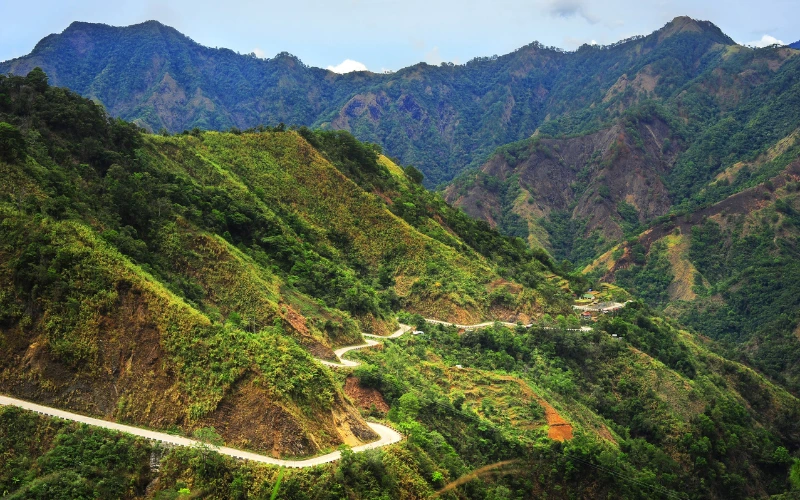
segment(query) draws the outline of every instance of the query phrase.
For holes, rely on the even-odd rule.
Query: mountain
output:
[[[800,235],[798,184],[800,162],[795,151],[791,162],[775,176],[762,183],[734,194],[720,202],[688,214],[670,217],[606,253],[588,267],[589,271],[607,281],[615,281],[665,309],[669,314],[706,335],[729,345],[731,352],[767,373],[795,392],[800,391],[800,374],[794,361],[800,351],[797,333],[800,324],[798,294],[798,243]]]
[[[800,59],[797,51],[785,48],[755,49],[728,47],[724,56],[670,98],[658,100],[643,99],[643,90],[633,91],[635,98],[617,118],[599,128],[570,135],[543,134],[499,148],[487,163],[455,180],[445,191],[446,200],[506,233],[528,239],[529,245],[546,247],[557,260],[565,259],[585,270],[590,278],[617,283],[700,332],[728,345],[730,354],[756,365],[795,392],[800,389],[793,361],[800,346],[796,332],[800,319],[795,299],[800,293],[794,270],[796,239],[793,223],[794,189],[800,152]],[[646,73],[639,72],[620,82],[642,81]]]
[[[55,85],[65,86],[102,104],[111,114],[152,129],[176,132],[194,128],[221,130],[282,123],[347,130],[360,139],[380,144],[391,156],[421,168],[429,187],[450,180],[468,166],[478,166],[498,146],[530,137],[539,128],[552,133],[602,125],[626,107],[638,92],[663,100],[675,96],[682,86],[740,49],[712,23],[679,17],[651,35],[629,39],[606,47],[584,45],[573,53],[533,43],[504,56],[476,58],[464,65],[443,64],[437,67],[422,63],[388,75],[363,72],[340,75],[308,66],[285,52],[269,60],[201,46],[175,30],[153,21],[122,28],[75,22],[62,33],[46,37],[26,56],[0,64],[0,72],[24,75],[36,66],[43,68]]]
[[[558,257],[584,263],[607,244],[615,242],[673,210],[689,211],[695,207],[719,201],[729,195],[774,175],[790,158],[781,156],[782,165],[773,164],[767,150],[795,141],[794,133],[800,126],[800,88],[796,83],[800,74],[800,59],[795,51],[783,48],[754,50],[736,46],[725,49],[725,55],[670,97],[653,100],[641,83],[655,76],[649,67],[621,78],[603,100],[628,95],[624,100],[615,102],[621,116],[595,128],[590,114],[575,120],[574,134],[537,134],[533,137],[498,149],[488,162],[475,171],[464,174],[446,189],[446,198],[471,214],[550,249]],[[731,173],[724,182],[717,182],[716,176],[727,169]],[[737,177],[742,163],[753,164],[742,177]]]
[[[142,134],[135,125],[108,118],[100,107],[64,89],[48,86],[46,75],[38,68],[25,77],[0,77],[0,135],[2,158],[0,276],[0,371],[4,393],[161,429],[192,430],[213,425],[227,441],[279,455],[307,455],[340,443],[355,444],[375,437],[328,372],[311,358],[334,359],[333,347],[361,343],[361,331],[383,334],[393,330],[397,308],[451,321],[476,322],[491,318],[528,322],[546,313],[559,314],[569,311],[569,297],[547,256],[510,241],[444,204],[371,146],[359,143],[345,132],[269,130],[245,134],[211,132],[167,137]]]
[[[445,198],[474,217],[485,220],[507,234],[525,238],[532,247],[547,247],[556,257],[580,261],[593,257],[606,241],[617,241],[623,238],[627,229],[666,214],[672,205],[669,190],[662,178],[670,171],[683,142],[670,119],[660,116],[657,108],[648,108],[642,116],[630,113],[610,127],[589,134],[564,138],[537,137],[502,148],[475,173],[466,174],[445,189]]]
[[[800,41],[798,41],[793,43],[792,43],[787,46],[791,47],[789,48],[800,49]]]

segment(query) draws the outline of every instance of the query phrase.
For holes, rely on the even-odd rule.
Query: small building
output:
[[[594,299],[594,295],[587,293],[586,293],[581,296],[582,300],[583,299],[593,300]]]
[[[589,311],[583,311],[580,316],[582,320],[583,319],[592,319],[592,313]]]

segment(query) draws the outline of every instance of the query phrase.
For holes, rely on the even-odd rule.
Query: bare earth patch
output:
[[[344,390],[345,394],[353,400],[358,407],[368,410],[373,406],[380,412],[385,413],[389,411],[389,406],[385,401],[383,397],[379,391],[373,388],[362,387],[357,377],[350,376],[346,380]]]
[[[573,435],[573,427],[565,420],[559,414],[548,402],[543,399],[539,398],[538,401],[541,406],[545,409],[545,415],[548,426],[548,438],[558,441],[564,441],[572,439]]]
[[[546,421],[549,427],[548,432],[548,438],[559,441],[566,441],[572,439],[573,435],[573,426],[563,418],[552,405],[543,398],[537,394],[526,384],[522,381],[513,377],[507,376],[498,377],[503,380],[513,381],[517,383],[524,394],[533,398],[544,408]]]

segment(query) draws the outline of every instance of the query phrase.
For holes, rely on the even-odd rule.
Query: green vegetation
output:
[[[161,453],[158,449],[144,441],[113,432],[41,417],[29,412],[10,407],[0,407],[0,456],[4,457],[0,465],[0,493],[4,498],[25,499],[127,498],[144,496],[146,485],[152,480],[149,464],[151,453]]]
[[[202,428],[215,428],[226,443],[288,455],[307,455],[338,445],[353,434],[368,441],[370,433],[329,372],[311,357],[333,357],[333,347],[361,342],[360,332],[387,333],[395,328],[395,315],[401,308],[442,319],[479,320],[501,313],[532,317],[569,311],[569,292],[561,288],[559,272],[545,253],[531,251],[522,241],[505,237],[450,207],[419,184],[419,173],[401,168],[347,133],[274,128],[240,132],[150,136],[131,124],[107,117],[101,108],[67,90],[48,86],[41,71],[25,77],[0,77],[0,122],[17,151],[0,162],[4,182],[0,188],[0,347],[11,354],[0,359],[4,390],[36,400],[41,398],[85,412],[189,434]],[[241,410],[255,405],[260,411],[255,419]],[[67,398],[76,383],[86,390]]]
[[[378,389],[392,408],[385,416],[409,437],[393,447],[355,454],[344,448],[341,461],[309,469],[285,469],[238,462],[203,448],[175,448],[166,453],[137,439],[37,416],[14,408],[0,408],[0,453],[9,458],[0,465],[0,485],[17,498],[73,498],[78,495],[130,498],[144,496],[162,499],[193,495],[215,498],[423,498],[461,476],[473,478],[456,489],[460,498],[503,498],[601,494],[624,498],[708,497],[743,498],[778,494],[791,488],[796,466],[789,451],[797,448],[800,437],[796,424],[800,411],[799,401],[747,368],[716,355],[643,305],[634,302],[619,315],[602,319],[593,332],[569,332],[563,318],[545,319],[541,329],[493,327],[460,335],[452,328],[428,324],[424,335],[403,337],[387,344],[385,349],[359,351],[366,363],[353,372],[363,387]],[[570,427],[572,438],[563,442],[547,438],[553,428],[552,411],[557,411]],[[512,460],[490,477],[475,472],[486,465]],[[211,428],[195,433],[213,443],[218,437]],[[161,464],[155,473],[149,467],[152,453]],[[57,474],[41,474],[50,467],[57,467]]]
[[[319,68],[308,67],[286,52],[267,60],[226,50],[203,47],[173,29],[152,21],[125,28],[75,22],[60,35],[45,38],[30,55],[0,64],[0,73],[27,73],[36,63],[58,79],[55,83],[100,100],[112,114],[147,126],[151,131],[166,130],[173,133],[195,128],[220,130],[281,123],[348,130],[360,140],[378,143],[387,151],[421,170],[429,187],[451,180],[467,166],[478,166],[498,146],[528,138],[538,129],[547,134],[573,134],[602,127],[643,96],[664,100],[678,97],[685,86],[717,67],[733,41],[711,23],[678,18],[648,37],[636,37],[605,47],[583,46],[573,53],[534,42],[507,55],[475,58],[463,65],[444,64],[433,66],[422,63],[391,74],[334,75]],[[631,81],[640,72],[654,75],[654,88],[630,86],[620,92],[609,92],[626,75]],[[76,39],[88,39],[87,50],[79,54],[69,49]],[[154,54],[162,56],[153,68]],[[142,75],[151,75],[146,83]]]
[[[729,356],[743,360],[766,373],[795,393],[800,389],[797,367],[794,362],[800,349],[796,333],[800,322],[798,297],[800,293],[797,244],[800,233],[797,187],[790,173],[774,177],[781,187],[765,182],[759,189],[734,195],[700,213],[662,220],[652,229],[659,238],[652,238],[645,234],[624,244],[626,251],[622,266],[613,274],[617,282],[653,305],[667,310],[684,324],[722,343]],[[673,300],[668,293],[671,285],[692,289],[681,301]],[[684,232],[685,249],[669,248],[676,240],[672,235]],[[624,253],[618,252],[615,258],[620,259]],[[641,243],[649,241],[649,250]]]
[[[794,361],[800,351],[800,345],[794,332],[800,323],[798,289],[800,277],[800,254],[797,247],[800,221],[796,194],[792,194],[787,198],[781,199],[771,206],[744,217],[732,217],[723,226],[710,220],[692,228],[690,258],[710,286],[697,288],[702,297],[695,307],[687,308],[681,316],[682,321],[716,339],[735,345],[744,343],[747,347],[746,359],[796,392],[800,389],[800,374]],[[714,301],[715,296],[723,300]]]
[[[580,265],[590,262],[593,258],[604,246],[603,238],[597,230],[585,237],[581,236],[586,234],[587,220],[573,219],[567,211],[555,210],[550,213],[548,218],[541,221],[542,226],[549,232],[551,250],[554,256]]]
[[[800,408],[797,398],[746,365],[754,366],[796,393],[800,210],[793,164],[798,154],[793,113],[798,62],[772,50],[738,49],[712,25],[679,18],[660,33],[604,48],[583,47],[571,55],[534,44],[507,56],[452,66],[410,68],[395,75],[329,76],[285,54],[267,61],[201,47],[154,22],[123,30],[78,24],[42,45],[54,51],[77,32],[108,36],[79,68],[67,59],[54,61],[61,79],[92,86],[111,112],[172,130],[195,127],[190,133],[149,135],[69,90],[51,87],[43,70],[0,78],[0,348],[2,390],[33,400],[197,437],[208,445],[164,451],[130,438],[0,408],[0,489],[16,497],[421,498],[452,484],[445,498],[620,497],[747,498],[783,494],[797,487]],[[131,101],[137,77],[90,77],[114,62],[102,55],[119,32],[117,44],[141,55],[159,45],[182,47],[188,57],[159,77],[165,84],[208,89],[211,107],[200,96],[168,115]],[[623,237],[629,241],[613,253],[617,281],[643,300],[597,320],[591,331],[569,331],[580,323],[570,307],[572,293],[588,289],[588,279],[572,274],[572,262],[586,264]],[[287,456],[304,456],[371,439],[365,417],[389,420],[409,438],[398,445],[355,455],[345,446],[338,464],[288,471],[228,460],[212,451],[219,443]],[[499,151],[490,171],[465,177],[457,196],[488,192],[502,235],[423,188],[454,176],[456,165],[474,164],[494,146],[521,139]],[[396,315],[425,331],[356,354],[364,363],[352,372],[333,372],[312,360],[360,340],[360,332],[386,333],[396,327]],[[423,316],[469,323],[494,318],[535,322],[534,329],[494,327],[468,332],[424,323]],[[230,78],[209,85],[192,58],[202,55],[228,64]],[[352,387],[352,375],[374,405],[360,413],[342,387]],[[671,285],[690,276],[694,287],[685,302],[670,302]],[[222,113],[251,92],[264,97],[239,113]],[[277,121],[324,126],[319,130],[283,126],[235,129]],[[431,119],[432,111],[465,125],[454,132]],[[661,310],[720,343],[684,330],[657,311]],[[524,238],[547,240],[557,264],[543,248],[530,248]],[[740,87],[734,76],[752,70],[754,84]],[[687,23],[701,31],[660,36]],[[607,287],[602,298],[628,298],[624,291]],[[450,109],[433,108],[455,87]],[[662,236],[681,233],[678,249]],[[151,472],[149,459],[160,457],[160,470]],[[150,59],[131,57],[128,70]],[[729,100],[731,88],[743,91],[742,99]],[[414,166],[389,159],[384,149]]]
[[[510,211],[547,232],[529,240],[533,244],[542,243],[556,260],[567,259],[584,267],[592,263],[590,278],[617,282],[639,298],[677,318],[696,331],[724,344],[723,352],[763,371],[797,395],[800,386],[800,375],[794,362],[800,352],[799,277],[797,266],[797,162],[800,157],[800,59],[793,52],[778,48],[754,49],[708,42],[715,36],[709,31],[670,37],[658,49],[639,57],[624,78],[604,86],[600,77],[587,87],[597,92],[584,108],[560,115],[550,110],[552,120],[540,126],[536,136],[499,148],[477,174],[464,174],[447,189],[448,199],[468,209],[478,203],[494,207],[491,215],[501,230],[509,231],[496,215]],[[497,194],[511,190],[516,183],[531,192],[531,206],[520,206]],[[490,190],[476,181],[490,172],[496,174]],[[650,46],[651,36],[617,47]],[[680,242],[667,237],[674,229],[680,233]],[[470,211],[474,216],[485,217],[484,212]],[[603,254],[619,244],[617,252]]]
[[[633,265],[626,269],[621,269],[615,274],[618,284],[635,295],[645,300],[650,304],[664,307],[670,300],[667,290],[674,278],[670,263],[666,255],[667,250],[664,242],[658,242],[652,246],[646,258],[644,254],[644,248],[640,243],[636,243],[631,246]]]
[[[579,496],[613,491],[616,497],[659,497],[677,493],[691,497],[743,498],[778,493],[787,489],[792,461],[785,449],[796,449],[800,435],[794,421],[800,413],[799,401],[748,368],[723,359],[639,302],[631,304],[618,315],[603,317],[592,332],[567,332],[564,317],[541,323],[553,329],[496,327],[460,334],[454,329],[427,324],[424,335],[399,339],[381,351],[363,351],[359,355],[369,363],[354,370],[362,385],[379,389],[391,406],[388,416],[410,435],[409,442],[425,449],[440,436],[447,443],[437,463],[448,464],[441,474],[452,479],[465,473],[462,463],[472,469],[512,458],[525,464],[509,478],[496,479],[512,491],[537,496],[559,492]],[[538,398],[544,398],[572,425],[575,438],[562,443],[545,438],[548,432]],[[783,415],[775,419],[769,416],[773,410]]]

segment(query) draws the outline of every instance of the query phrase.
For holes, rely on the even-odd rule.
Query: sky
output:
[[[505,54],[534,41],[572,51],[583,43],[608,44],[630,36],[648,34],[680,15],[711,21],[740,44],[759,45],[800,41],[800,0],[603,0],[486,0],[293,0],[275,1],[227,0],[223,2],[203,0],[40,0],[30,3],[13,0],[0,0],[0,18],[5,21],[0,31],[0,61],[26,55],[45,35],[62,32],[73,20],[124,26],[154,19],[177,29],[197,42],[207,46],[228,48],[241,53],[254,53],[260,57],[271,57],[284,51],[297,55],[305,64],[342,72],[367,69],[376,72],[399,69],[422,61],[432,64],[447,62],[462,64],[475,57]]]

